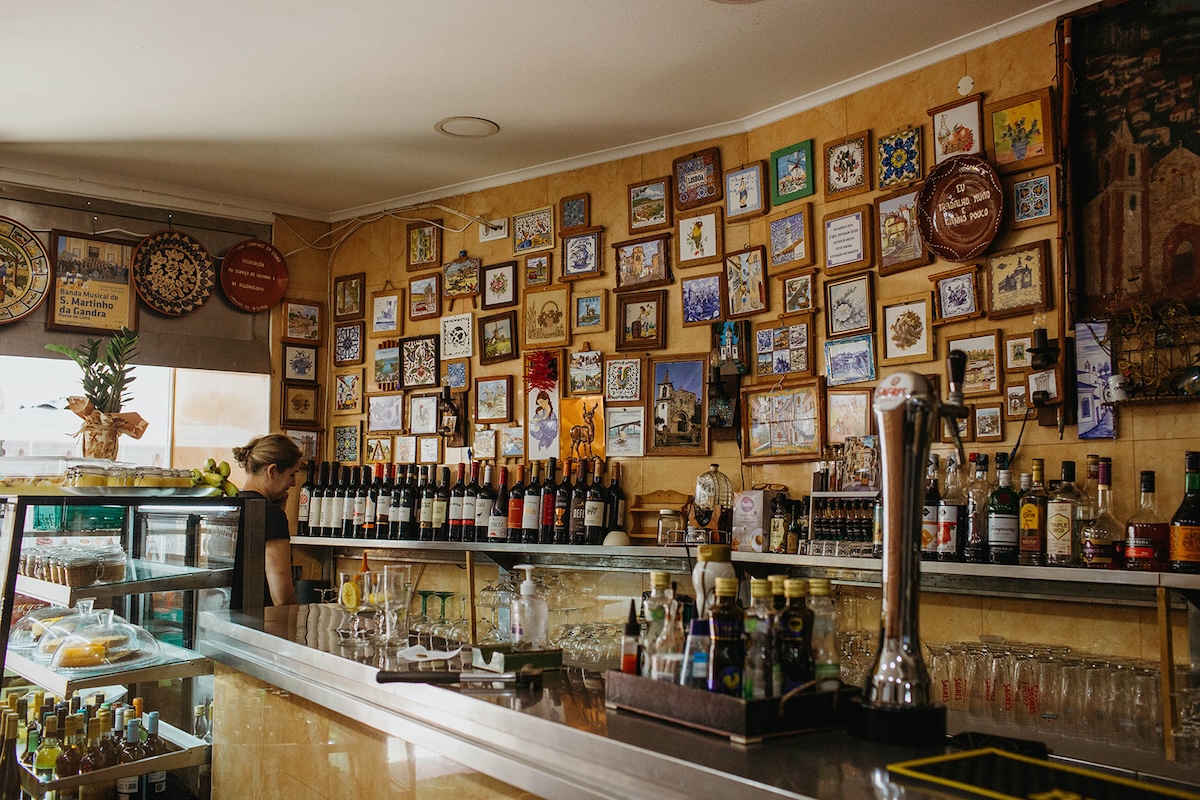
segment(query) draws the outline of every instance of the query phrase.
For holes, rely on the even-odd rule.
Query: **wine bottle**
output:
[[[1141,491],[1139,508],[1127,521],[1125,530],[1124,559],[1124,568],[1132,570],[1153,571],[1159,569],[1166,553],[1169,525],[1159,516],[1156,505],[1155,471],[1141,471],[1140,476],[1140,487]]]
[[[525,476],[525,465],[520,463],[517,467],[517,475],[516,480],[509,493],[506,541],[518,543],[523,540],[523,517],[526,486],[524,482]]]
[[[530,466],[531,476],[526,488],[525,492],[521,525],[521,541],[527,544],[536,544],[539,540],[539,531],[541,519],[542,486],[540,479],[540,462],[534,461]]]
[[[938,508],[941,498],[938,482],[938,476],[939,458],[937,454],[931,454],[927,465],[926,488],[922,510],[920,556],[922,560],[936,560],[938,532]]]
[[[401,506],[399,512],[399,538],[403,540],[416,540],[418,536],[419,512],[417,489],[417,469],[416,465],[410,465],[408,471],[408,477],[401,492]]]
[[[362,515],[365,508],[365,496],[360,507],[359,498],[362,470],[361,466],[353,466],[350,470],[349,482],[343,505],[341,525],[341,537],[346,538],[360,538],[356,535],[355,520],[359,521],[358,532],[361,533],[361,525]]]
[[[588,487],[585,496],[584,523],[584,533],[586,544],[596,546],[602,545],[607,532],[605,525],[607,518],[607,505],[608,493],[602,483],[602,472],[601,465],[597,461],[592,482]]]
[[[539,530],[538,531],[538,541],[542,544],[550,544],[554,542],[555,501],[558,488],[556,483],[557,471],[557,460],[554,456],[548,460],[547,475],[541,489]]]
[[[317,470],[315,482],[310,497],[309,502],[307,536],[319,537],[324,535],[321,518],[326,486],[329,478],[329,462],[321,462]]]
[[[459,542],[463,541],[463,532],[464,524],[463,509],[466,492],[465,475],[465,464],[461,462],[457,465],[456,481],[450,491],[448,517],[448,537],[449,541]]]
[[[147,737],[143,744],[143,750],[146,758],[164,754],[168,751],[167,745],[162,739],[159,733],[159,712],[155,711],[148,714],[146,727],[147,731]],[[159,770],[150,772],[146,775],[145,784],[145,794],[147,798],[165,796],[167,785],[167,772]]]
[[[605,526],[607,531],[624,531],[626,527],[626,507],[627,497],[620,484],[621,476],[621,462],[613,462],[610,483],[608,489],[608,497],[606,503],[606,522]]]
[[[364,481],[366,493],[363,522],[363,538],[376,538],[375,528],[380,494],[383,489],[383,475],[387,465],[380,464],[373,467],[364,467],[370,473],[364,475]]]
[[[571,494],[570,518],[568,525],[569,540],[571,545],[583,545],[587,543],[585,532],[585,519],[587,492],[587,471],[589,460],[580,459],[577,466],[576,475],[576,481]]]
[[[309,518],[312,502],[312,494],[314,490],[314,462],[309,461],[306,466],[306,478],[298,493],[298,502],[296,532],[297,536],[309,536]]]
[[[433,520],[434,502],[437,488],[435,474],[432,467],[421,467],[422,482],[418,490],[419,514],[419,541],[433,541]]]
[[[562,482],[558,485],[555,500],[553,531],[553,544],[570,544],[570,524],[573,487],[570,478],[569,461],[564,467]]]
[[[1188,451],[1185,455],[1185,493],[1179,506],[1172,518],[1169,531],[1168,554],[1169,567],[1174,572],[1194,574],[1200,573],[1200,452]]]
[[[1018,564],[1030,566],[1040,566],[1045,564],[1046,538],[1046,511],[1049,498],[1044,485],[1044,460],[1036,457],[1032,462],[1032,481],[1029,490],[1021,496],[1019,515]]]
[[[329,483],[326,488],[325,497],[322,507],[322,523],[323,535],[327,537],[335,537],[340,535],[341,525],[342,503],[344,499],[344,484],[349,482],[349,468],[340,465],[336,460],[331,466]]]
[[[479,471],[480,465],[478,461],[471,461],[471,467],[470,480],[464,491],[461,514],[462,520],[462,527],[461,531],[462,541],[469,542],[476,541],[475,529],[477,512],[477,502],[480,490],[479,479]]]
[[[487,542],[507,542],[508,531],[509,488],[507,484],[507,466],[501,466],[495,496],[491,506],[488,518],[487,535]]]
[[[483,483],[480,487],[478,497],[476,501],[474,541],[482,542],[488,540],[488,530],[491,511],[497,495],[493,482],[494,478],[494,465],[489,463],[485,466]]]
[[[1019,506],[1017,493],[1013,490],[1011,473],[1008,468],[1007,454],[998,452],[996,459],[998,487],[989,496],[987,513],[988,549],[988,561],[993,564],[1011,565],[1017,563],[1019,539]]]
[[[434,490],[432,521],[431,527],[434,541],[449,541],[449,510],[451,490],[450,481],[450,469],[446,466],[442,466],[440,474],[440,479]]]
[[[82,718],[76,714],[71,714],[66,718],[64,739],[55,763],[54,773],[57,778],[72,777],[79,774],[83,752],[83,746],[80,740],[82,728]],[[63,796],[61,791],[59,797]]]
[[[354,501],[352,509],[351,528],[353,538],[362,539],[366,537],[366,528],[368,499],[370,488],[373,478],[373,469],[369,464],[361,467],[356,467],[352,479],[355,484]]]
[[[380,484],[376,495],[375,516],[373,531],[373,536],[377,539],[388,539],[390,535],[391,506],[393,497],[395,465],[391,463],[385,463],[382,468],[382,473],[378,480]]]

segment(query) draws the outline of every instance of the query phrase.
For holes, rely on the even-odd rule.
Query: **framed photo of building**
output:
[[[372,293],[369,308],[369,323],[367,329],[367,335],[374,338],[387,337],[395,337],[403,333],[403,310],[405,302],[405,294],[403,289],[391,288]]]
[[[128,241],[91,234],[54,230],[52,234],[51,300],[47,323],[48,329],[90,332],[107,335],[124,327],[134,330],[138,329],[136,296],[132,283],[132,262],[134,245]],[[283,341],[289,341],[290,327]]]
[[[672,283],[673,279],[670,266],[669,233],[620,242],[613,245],[617,270],[615,292],[638,290]]]
[[[708,354],[650,357],[647,362],[651,390],[647,403],[647,455],[709,455],[707,391]]]
[[[992,331],[947,339],[947,354],[954,350],[961,350],[967,357],[963,391],[965,396],[996,394],[1000,392],[999,330]]]
[[[764,214],[768,211],[766,191],[766,161],[756,161],[725,173],[725,217],[728,222]]]
[[[774,276],[811,265],[815,262],[816,252],[812,231],[812,203],[804,203],[798,211],[777,216],[768,220],[770,274]]]
[[[825,445],[824,384],[820,377],[783,384],[767,384],[743,388],[741,400],[742,428],[742,463],[763,463],[809,461],[820,459]]]
[[[303,458],[312,461],[321,460],[321,431],[316,429],[290,428],[284,430],[283,434],[293,441],[300,450]]]
[[[414,222],[407,224],[407,271],[414,271],[437,268],[441,266],[441,241],[442,219]]]
[[[1012,420],[1026,418],[1029,407],[1026,384],[1023,382],[1019,384],[1012,384],[1004,386],[1005,408],[1005,418]]]
[[[719,262],[724,251],[722,211],[720,207],[714,206],[678,215],[676,219],[676,263],[681,267],[699,266]]]
[[[768,284],[765,265],[765,247],[758,245],[726,254],[724,263],[725,293],[727,307],[726,316],[731,319],[751,316],[769,310]]]
[[[1004,423],[1003,404],[996,402],[994,403],[979,403],[974,406],[974,429],[976,442],[1000,442],[1004,440]]]
[[[314,301],[284,298],[283,305],[284,333],[280,340],[285,343],[306,345],[319,345],[323,340],[323,333],[326,322],[324,318],[324,304],[318,301]]]
[[[917,186],[895,192],[875,198],[874,203],[879,251],[879,273],[881,277],[930,263],[931,255],[921,236],[917,220],[917,197],[921,188]]]
[[[667,294],[665,290],[654,290],[640,293],[617,295],[616,319],[617,323],[616,342],[617,351],[639,351],[656,350],[665,348],[666,334],[665,325],[666,311],[665,307]]]
[[[630,184],[628,188],[629,234],[636,235],[672,227],[672,196],[670,175],[645,181]]]

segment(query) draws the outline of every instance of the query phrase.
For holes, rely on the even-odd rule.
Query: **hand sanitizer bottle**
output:
[[[514,565],[514,570],[526,570],[526,578],[520,585],[520,594],[511,602],[511,640],[515,650],[534,650],[546,648],[548,644],[548,608],[546,600],[537,594],[537,589],[532,579],[533,566],[528,564]]]

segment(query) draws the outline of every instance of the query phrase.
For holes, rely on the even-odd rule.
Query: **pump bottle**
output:
[[[511,601],[511,640],[515,650],[533,650],[542,649],[548,646],[548,608],[546,600],[537,593],[537,588],[532,579],[533,566],[528,564],[514,565],[515,570],[526,570],[526,579],[520,583],[520,594]]]

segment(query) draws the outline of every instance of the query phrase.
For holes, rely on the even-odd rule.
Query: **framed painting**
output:
[[[499,439],[500,457],[507,459],[524,459],[525,453],[524,426],[509,426],[499,430]]]
[[[345,366],[364,363],[364,325],[363,321],[334,324],[334,335],[333,362],[334,366]]]
[[[681,278],[682,325],[686,327],[706,324],[723,319],[725,277],[721,273],[716,274]]]
[[[880,358],[880,365],[893,365],[931,361],[936,355],[934,336],[931,329],[932,309],[931,293],[924,292],[881,301],[879,311],[883,349]]]
[[[441,360],[469,358],[474,355],[474,315],[470,313],[453,315],[440,317],[440,356]]]
[[[607,313],[608,293],[607,289],[597,289],[591,291],[575,293],[572,298],[572,316],[571,325],[572,333],[600,333],[607,330]]]
[[[815,311],[814,298],[814,290],[816,269],[809,269],[797,274],[785,276],[781,279],[783,285],[784,303],[783,314],[787,316],[798,314],[807,314]]]
[[[334,389],[335,399],[333,413],[338,414],[362,413],[363,407],[363,369],[334,374]]]
[[[1024,419],[1027,415],[1029,407],[1027,396],[1027,387],[1025,383],[1007,385],[1004,387],[1005,407],[1005,416],[1009,419]]]
[[[812,461],[821,459],[825,445],[825,405],[823,381],[819,377],[786,384],[775,384],[742,388],[741,402],[742,426],[742,463],[762,463]]]
[[[968,403],[965,407],[967,411],[967,416],[952,420],[945,418],[941,418],[941,441],[948,444],[954,442],[951,424],[955,425],[958,429],[959,441],[965,444],[974,441],[974,405]]]
[[[674,203],[677,210],[686,210],[722,200],[723,194],[723,184],[720,152],[718,148],[712,147],[675,159],[672,164],[672,173],[674,189]]]
[[[1032,346],[1032,333],[1006,334],[1003,339],[1004,355],[1004,363],[1003,370],[1007,373],[1023,373],[1032,369],[1032,355],[1029,351]]]
[[[869,130],[864,130],[827,143],[824,149],[825,198],[827,202],[835,199],[848,197],[867,192],[872,189],[871,135]]]
[[[1057,159],[1051,88],[1047,87],[1039,90],[987,104],[984,109],[985,146],[999,172],[1007,173],[1039,167],[1054,163]]]
[[[472,457],[480,460],[495,459],[497,456],[497,430],[489,428],[475,431],[472,448]]]
[[[872,290],[871,271],[856,275],[825,282],[827,338],[834,338],[861,333],[873,332],[874,326],[874,303]]]
[[[761,377],[783,376],[796,377],[812,375],[813,370],[812,347],[813,343],[811,314],[800,318],[767,324],[755,324],[753,337],[754,345],[754,375]]]
[[[417,463],[422,464],[436,465],[441,462],[442,452],[442,437],[433,435],[431,436],[421,436],[417,437]]]
[[[1004,423],[1003,404],[996,402],[994,403],[979,403],[974,405],[974,433],[976,442],[1000,442],[1004,440]]]
[[[850,437],[861,438],[871,435],[873,418],[872,407],[873,389],[867,388],[859,389],[831,388],[826,392],[828,444],[843,444]]]
[[[571,459],[598,459],[602,464],[605,458],[605,437],[604,414],[601,398],[597,396],[574,396],[562,398],[560,405],[561,447],[559,458],[564,465],[568,465]]]
[[[317,348],[295,345],[284,345],[283,359],[284,379],[294,381],[316,381],[317,375]]]
[[[409,395],[408,400],[408,413],[407,428],[409,433],[415,435],[425,435],[437,433],[438,420],[437,409],[438,395],[432,394],[424,395]]]
[[[367,335],[373,338],[399,336],[403,331],[403,315],[401,310],[404,305],[404,289],[386,288],[384,290],[372,293],[368,309],[370,313]]]
[[[1057,195],[1057,167],[1052,165],[1036,170],[1015,174],[1006,178],[1004,182],[1006,189],[1006,207],[1010,214],[1010,224],[1013,231],[1038,225],[1057,223],[1059,215]]]
[[[538,289],[532,289],[525,293],[522,335],[522,347],[527,350],[552,347],[562,347],[570,344],[570,309],[571,297],[570,284],[560,284]]]
[[[629,234],[634,235],[672,227],[672,197],[670,176],[666,176],[628,185],[628,204]]]
[[[877,197],[874,201],[875,220],[877,229],[876,238],[879,248],[879,275],[884,276],[927,264],[931,261],[931,255],[922,238],[917,221],[917,197],[921,188],[917,186]]]
[[[989,300],[989,315],[993,318],[1002,318],[1030,313],[1048,308],[1047,278],[1049,261],[1049,240],[1042,240],[994,252],[987,257]]]
[[[486,310],[509,307],[517,305],[517,298],[516,261],[510,261],[484,267],[481,276],[482,290],[481,309]]]
[[[676,220],[676,263],[681,267],[689,267],[720,262],[723,252],[723,224],[721,208],[715,206],[677,215]]]
[[[639,290],[672,283],[673,279],[670,266],[669,234],[658,235],[620,242],[613,245],[617,268],[615,292]]]
[[[562,365],[565,359],[562,350],[540,350],[524,353],[523,366],[525,406],[526,454],[530,460],[543,460],[560,456],[561,429],[560,425]]]
[[[436,386],[440,378],[439,361],[439,334],[409,337],[400,341],[400,365],[401,385],[406,389]]]
[[[470,369],[471,359],[467,358],[441,360],[441,380],[440,385],[448,388],[453,392],[468,392],[471,386],[470,377]]]
[[[967,357],[963,389],[964,396],[995,394],[1001,391],[999,360],[999,330],[992,331],[947,339],[947,355],[954,350],[961,350]]]
[[[549,285],[551,281],[551,253],[540,253],[532,255],[525,256],[525,286],[529,288]]]
[[[768,220],[769,251],[770,255],[769,265],[772,276],[812,265],[815,261],[816,251],[812,235],[812,203],[805,203],[798,211],[777,216]]]
[[[483,424],[512,421],[512,376],[506,375],[497,377],[475,378],[475,422]]]
[[[510,360],[517,357],[516,331],[517,321],[516,311],[513,310],[479,318],[480,350],[479,362],[484,365]]]
[[[320,460],[321,452],[321,431],[316,429],[290,428],[283,430],[283,434],[295,443],[300,450],[303,458],[309,461],[315,461]]]
[[[590,197],[588,193],[580,193],[561,198],[559,202],[559,213],[560,235],[574,232],[590,227]]]
[[[398,464],[412,465],[417,463],[417,437],[413,435],[399,435],[394,438],[394,443],[396,462]]]
[[[1063,393],[1060,367],[1055,367],[1031,372],[1026,376],[1027,386],[1027,395],[1032,405],[1044,405],[1058,403],[1063,399]]]
[[[481,259],[462,256],[448,263],[443,270],[442,292],[444,298],[449,299],[478,296],[480,292],[480,281]]]
[[[366,399],[366,429],[368,433],[399,433],[403,431],[403,417],[404,395],[400,392],[369,394]]]
[[[334,321],[338,322],[363,318],[365,313],[365,273],[358,273],[349,275],[339,276],[334,279]]]
[[[399,340],[380,340],[371,354],[371,377],[376,391],[390,391],[400,388],[400,359]]]
[[[826,378],[829,386],[834,386],[876,380],[876,372],[873,334],[861,334],[834,340],[827,340],[824,344],[826,371]]]
[[[725,217],[727,222],[764,214],[768,211],[766,191],[766,162],[759,160],[726,172],[724,176],[725,184]]]
[[[611,407],[605,406],[605,447],[608,458],[641,458],[645,453],[645,429],[646,409],[642,406],[625,406]]]
[[[318,301],[313,301],[285,298],[283,304],[284,335],[280,338],[283,343],[317,345],[323,341],[324,321],[324,304]]]
[[[636,403],[642,401],[642,360],[636,357],[606,356],[604,360],[604,399],[606,403]]]
[[[334,426],[333,430],[334,446],[334,460],[344,463],[358,463],[361,459],[361,452],[360,447],[362,435],[362,425],[360,421],[353,423]]]
[[[850,272],[871,267],[873,258],[872,245],[875,237],[872,225],[872,206],[864,204],[825,215],[823,219],[825,270],[830,275]]]
[[[442,220],[440,219],[412,222],[407,225],[407,259],[406,266],[408,271],[415,271],[436,268],[441,266],[441,240]]]
[[[319,410],[321,393],[319,384],[307,382],[302,383],[289,381],[283,381],[281,385],[282,389],[281,404],[281,425],[285,427],[289,425],[314,425],[320,422]]]
[[[759,245],[726,254],[724,265],[725,293],[728,319],[747,317],[769,310],[768,284],[765,266],[765,247]]]
[[[772,152],[770,157],[771,179],[771,205],[776,206],[812,195],[815,187],[814,145],[812,138]]]
[[[661,349],[665,348],[666,290],[655,290],[632,294],[618,295],[616,299],[616,318],[617,322],[616,347],[617,351],[640,351]]]
[[[930,109],[927,112],[931,118],[931,123],[934,139],[935,164],[939,164],[955,156],[978,154],[983,152],[984,143],[982,105],[982,94],[976,93]]]
[[[594,277],[602,274],[601,261],[601,227],[597,227],[562,235],[562,253],[561,280],[568,281]]]
[[[1093,320],[1093,322],[1077,322],[1074,327],[1075,337],[1075,388],[1078,426],[1077,433],[1080,440],[1105,439],[1115,439],[1115,409],[1108,403],[1113,399],[1109,387],[1109,382],[1112,375],[1112,359],[1108,323]]]
[[[604,391],[604,365],[603,354],[598,351],[581,351],[568,354],[567,369],[567,395],[590,395],[599,394]]]
[[[692,355],[652,356],[647,361],[652,390],[647,401],[647,418],[650,424],[647,433],[647,455],[709,455],[707,392],[708,353]]]
[[[750,338],[751,332],[750,323],[745,320],[726,320],[710,323],[711,337],[710,367],[722,374],[726,375],[735,373],[739,376],[750,374],[751,368]]]
[[[408,316],[410,320],[415,321],[422,319],[437,318],[441,313],[440,275],[434,274],[410,279],[408,293],[409,293]]]
[[[54,230],[51,236],[50,305],[47,321],[48,329],[87,332],[104,335],[119,331],[124,327],[137,331],[138,307],[132,281],[132,264],[134,244],[123,240],[92,234]],[[8,277],[14,278],[11,266]]]
[[[554,210],[551,205],[512,215],[512,243],[514,255],[519,256],[539,251],[553,249],[555,237],[554,226]]]
[[[934,286],[935,310],[935,323],[939,324],[981,317],[984,313],[978,281],[978,268],[974,264],[956,268],[930,276]]]
[[[392,436],[377,436],[367,435],[365,439],[365,446],[364,461],[380,464],[389,464],[393,462],[394,453]]]
[[[920,180],[923,174],[922,159],[922,127],[918,125],[878,137],[876,142],[877,184],[879,189],[897,189]]]

